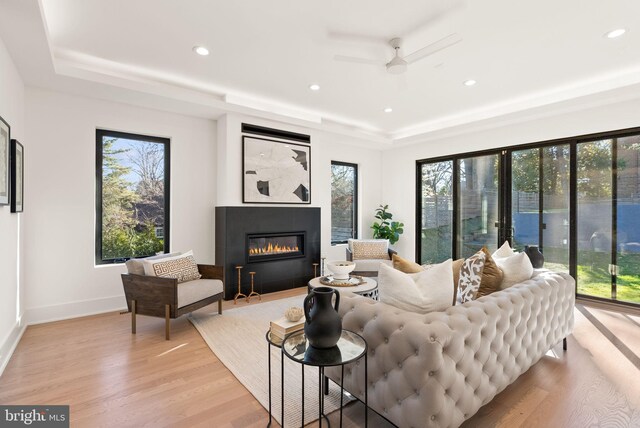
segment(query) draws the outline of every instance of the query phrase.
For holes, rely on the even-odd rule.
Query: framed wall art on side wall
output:
[[[243,203],[284,204],[311,204],[310,146],[280,141],[244,136],[243,141]]]
[[[23,145],[13,138],[10,145],[10,160],[11,201],[11,212],[16,213],[23,212],[24,188],[24,150]]]
[[[8,205],[10,200],[10,175],[9,170],[10,148],[10,125],[0,116],[0,205]]]

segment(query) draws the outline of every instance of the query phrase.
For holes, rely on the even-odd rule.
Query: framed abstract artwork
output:
[[[280,141],[244,136],[243,141],[243,203],[284,204],[311,204],[311,197],[310,146]]]
[[[10,149],[10,125],[0,116],[0,205],[8,205],[10,201],[10,173],[9,169]]]
[[[13,138],[10,145],[10,160],[11,201],[11,212],[16,213],[23,212],[24,182],[24,150],[23,145]]]

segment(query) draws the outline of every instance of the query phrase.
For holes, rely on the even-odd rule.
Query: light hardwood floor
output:
[[[130,335],[130,318],[128,314],[109,313],[100,315],[28,327],[0,381],[0,404],[70,404],[72,427],[164,427],[264,427],[267,421],[267,413],[252,396],[219,361],[185,317],[172,321],[172,341],[164,341],[164,324],[163,319],[139,316],[137,335]],[[532,368],[465,423],[464,427],[527,427],[640,426],[640,369],[631,355],[640,355],[640,317],[591,308],[576,311],[576,331],[569,339],[569,349],[566,353],[558,346]],[[357,427],[363,424],[363,405],[354,402],[345,409],[346,426]],[[304,288],[264,296],[264,301],[305,293]],[[370,427],[392,426],[370,411]],[[618,336],[629,350],[622,352],[614,343]],[[233,302],[225,302],[224,310],[233,309]],[[329,417],[337,427],[337,414]],[[260,304],[254,298],[250,304]]]

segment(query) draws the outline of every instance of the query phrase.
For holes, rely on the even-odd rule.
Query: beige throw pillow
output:
[[[145,275],[169,278],[175,278],[180,283],[201,278],[201,275],[198,270],[196,261],[191,250],[179,256],[173,257],[169,257],[158,260],[145,260]]]
[[[476,295],[477,298],[490,294],[499,290],[504,276],[502,271],[493,259],[486,247],[482,247],[482,251],[485,255],[485,260],[480,287]]]
[[[370,241],[363,241],[355,240],[352,242],[353,252],[353,261],[358,260],[379,259],[388,260],[390,259],[388,251],[388,240]]]
[[[378,275],[378,284],[380,301],[404,310],[423,314],[446,309],[452,305],[453,283],[452,260],[450,259],[429,269],[413,274],[407,274],[381,263]]]
[[[423,271],[425,268],[418,264],[409,260],[405,259],[401,257],[396,254],[392,254],[393,267],[398,270],[405,273],[417,273]]]

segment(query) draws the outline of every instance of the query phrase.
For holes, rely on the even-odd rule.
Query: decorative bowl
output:
[[[344,280],[349,279],[349,274],[354,270],[356,266],[355,262],[349,261],[328,261],[327,264],[327,268],[332,272],[335,279]]]
[[[296,322],[300,320],[304,314],[303,309],[299,307],[290,307],[285,311],[284,315],[287,320],[291,322]]]

